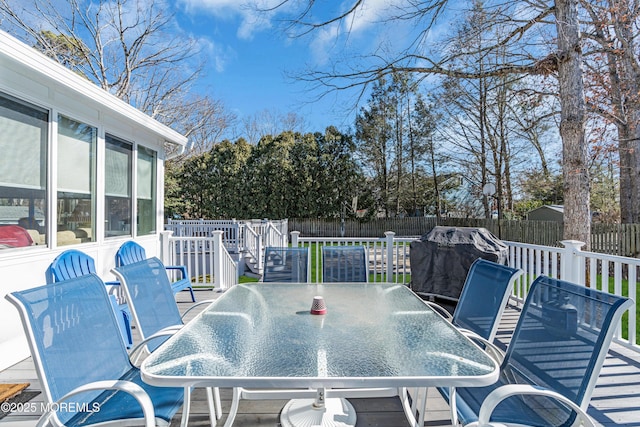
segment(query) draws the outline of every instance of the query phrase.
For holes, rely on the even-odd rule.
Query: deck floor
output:
[[[640,427],[640,354],[619,345],[613,344],[605,363],[592,398],[588,412],[599,426],[633,426]],[[349,399],[357,413],[357,427],[403,427],[408,425],[398,398],[377,398],[375,399]],[[270,400],[252,401],[242,400],[234,425],[243,427],[266,426],[280,426],[279,414],[286,401],[280,400]],[[29,358],[0,373],[0,383],[16,383],[29,382],[30,386],[25,391],[39,391],[39,383],[30,357]],[[434,389],[429,389],[426,426],[449,426],[448,408],[445,402]],[[191,412],[189,427],[210,425],[205,395],[203,389],[197,389],[193,392]],[[0,427],[21,426],[35,426],[39,412],[13,412],[0,420]],[[497,339],[506,344],[517,321],[518,310],[510,306],[505,312]],[[220,426],[224,424],[231,402],[231,389],[221,389],[223,418],[216,424]],[[183,311],[190,306],[189,292],[181,292],[178,296],[179,307]],[[195,292],[198,300],[215,298],[221,294],[208,290],[200,290]],[[29,401],[36,404],[27,407],[39,408],[43,398],[41,393]],[[177,413],[170,426],[179,426],[181,414]],[[197,314],[192,312],[188,314],[192,317]]]

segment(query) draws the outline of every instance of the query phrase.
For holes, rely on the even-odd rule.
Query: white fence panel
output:
[[[167,233],[160,234],[164,236],[163,249],[163,262],[167,265],[185,265],[193,286],[207,287],[208,286],[224,290],[238,283],[238,266],[222,243],[222,237],[223,231],[214,231],[211,237],[174,237]]]
[[[640,267],[640,259],[582,251],[580,242],[563,241],[564,248],[526,244],[506,241],[509,251],[508,261],[510,266],[522,269],[525,273],[515,282],[512,299],[519,303],[525,300],[531,283],[541,274],[580,284],[606,292],[627,297],[636,300]],[[291,235],[292,246],[309,246],[313,251],[312,255],[314,276],[310,279],[315,282],[321,282],[321,261],[322,247],[326,245],[363,245],[368,251],[370,282],[389,282],[409,284],[411,277],[410,244],[416,238],[395,238],[395,233],[389,231],[381,238],[302,237],[299,232],[293,231]],[[238,276],[237,265],[223,246],[224,230],[212,231],[213,237],[171,237],[165,245],[169,260],[163,259],[166,264],[181,264],[186,265],[194,283],[198,285],[212,284],[223,290],[237,283]],[[615,335],[615,341],[640,352],[636,337],[637,331],[637,315],[635,306],[623,318],[623,323]],[[262,235],[252,230],[253,240],[258,242],[254,250],[258,254],[264,250],[261,244]]]

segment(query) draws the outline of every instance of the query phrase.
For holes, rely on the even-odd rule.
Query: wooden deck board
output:
[[[640,354],[619,345],[613,344],[603,368],[588,411],[599,426],[608,427],[619,426],[640,427]],[[404,427],[408,425],[398,398],[378,398],[374,399],[350,399],[358,414],[357,427]],[[264,400],[252,401],[242,400],[234,426],[250,427],[279,426],[279,414],[286,401],[282,400]],[[30,358],[0,373],[0,382],[30,382],[29,391],[40,390],[39,382]],[[449,426],[449,414],[447,405],[433,388],[429,392],[426,426]],[[195,389],[193,395],[189,427],[206,426],[210,425],[204,389]],[[0,427],[22,426],[26,427],[35,425],[39,413],[13,413],[0,420]],[[506,310],[497,339],[507,345],[518,315],[518,310],[511,308]],[[218,427],[224,424],[231,402],[231,389],[221,389],[223,418],[217,422]],[[178,297],[180,311],[184,311],[191,305],[188,292],[181,292]],[[214,298],[221,294],[211,291],[196,291],[197,301]],[[177,413],[170,426],[180,426],[181,413]],[[44,401],[41,394],[30,401],[38,403]],[[194,317],[197,313],[190,313],[187,320]]]

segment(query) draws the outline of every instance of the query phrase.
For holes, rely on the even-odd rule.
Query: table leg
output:
[[[240,398],[242,392],[242,388],[238,387],[233,387],[233,394],[231,406],[227,419],[223,427],[231,427],[234,421],[237,414]]]
[[[318,388],[315,399],[294,399],[289,401],[282,410],[280,420],[283,427],[306,427],[315,426],[338,427],[351,427],[355,426],[356,420],[356,412],[352,405],[344,398],[337,398],[325,399],[325,388]]]

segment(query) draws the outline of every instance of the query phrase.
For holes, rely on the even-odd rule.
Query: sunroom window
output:
[[[105,169],[105,237],[131,236],[132,212],[132,144],[106,134]]]
[[[0,250],[35,245],[43,245],[47,243],[46,208],[48,119],[50,114],[46,110],[18,100],[8,95],[0,93],[0,166]]]
[[[156,160],[157,156],[155,151],[141,146],[139,146],[137,160],[137,235],[143,235],[154,234],[156,231]]]
[[[73,120],[63,116],[58,116],[58,177],[57,210],[58,246],[75,243],[95,241],[95,197],[97,128]]]

